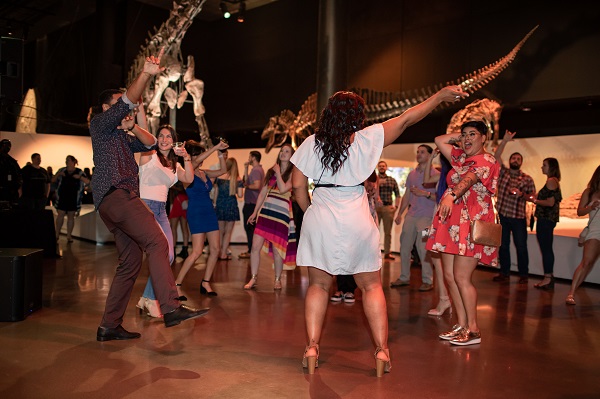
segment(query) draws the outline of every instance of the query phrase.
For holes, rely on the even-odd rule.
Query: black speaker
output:
[[[19,112],[21,103],[23,99],[23,73],[24,43],[22,39],[9,37],[0,37],[0,129],[5,130],[14,130],[16,123],[16,116]]]
[[[42,281],[43,271],[42,267],[43,257],[43,251],[39,249],[17,248],[0,248],[0,321],[20,321],[25,319],[28,315],[42,307]]]
[[[10,100],[21,102],[23,95],[23,62],[24,44],[21,38],[0,37],[0,97]]]

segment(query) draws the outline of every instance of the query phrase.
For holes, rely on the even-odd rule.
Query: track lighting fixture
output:
[[[224,18],[226,19],[230,18],[231,15],[227,8],[227,6],[225,2],[223,1],[221,1],[219,6]]]
[[[243,23],[245,18],[246,4],[244,1],[241,1],[239,7],[237,19],[238,22]]]

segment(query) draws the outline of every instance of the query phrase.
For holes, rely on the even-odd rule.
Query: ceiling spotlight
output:
[[[226,19],[230,18],[231,15],[227,8],[227,7],[224,1],[220,2],[220,6],[219,6],[222,13],[223,13],[223,17]]]
[[[238,22],[243,23],[244,21],[245,15],[246,5],[244,1],[243,1],[241,2],[240,2],[237,19]]]

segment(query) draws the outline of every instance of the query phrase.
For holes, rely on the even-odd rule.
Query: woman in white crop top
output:
[[[166,211],[166,204],[169,188],[179,180],[185,183],[193,182],[194,173],[191,158],[183,146],[176,148],[172,145],[178,139],[175,129],[169,125],[163,125],[158,129],[156,149],[146,152],[141,155],[139,166],[140,196],[154,214],[155,219],[162,229],[168,241],[169,253],[169,260],[172,264],[174,257],[174,246],[172,233]],[[141,313],[145,308],[149,316],[156,317],[161,317],[160,307],[156,299],[150,278],[149,278],[144,292],[137,305]],[[184,169],[177,161],[178,155],[184,158]]]

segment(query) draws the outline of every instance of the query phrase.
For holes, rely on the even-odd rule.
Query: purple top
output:
[[[90,134],[92,139],[93,157],[95,171],[92,181],[93,195],[95,208],[98,209],[104,197],[112,187],[125,190],[139,196],[138,166],[133,155],[136,152],[146,152],[153,146],[146,146],[134,136],[116,128],[135,106],[124,94],[110,109],[95,116],[90,123]]]
[[[419,217],[428,217],[432,218],[433,216],[436,203],[434,199],[430,199],[411,194],[409,201],[409,208],[406,216],[421,218]],[[408,174],[406,182],[406,189],[408,194],[410,188],[414,186],[429,192],[433,195],[436,193],[436,188],[427,188],[423,187],[424,175],[424,170],[420,170],[416,168]],[[432,169],[431,174],[434,175],[439,173],[436,169]]]
[[[257,181],[263,182],[265,175],[263,168],[260,164],[255,167],[253,167],[248,176],[246,184],[250,185]],[[256,204],[259,195],[262,188],[262,183],[260,188],[256,190],[246,188],[244,195],[244,204]]]

